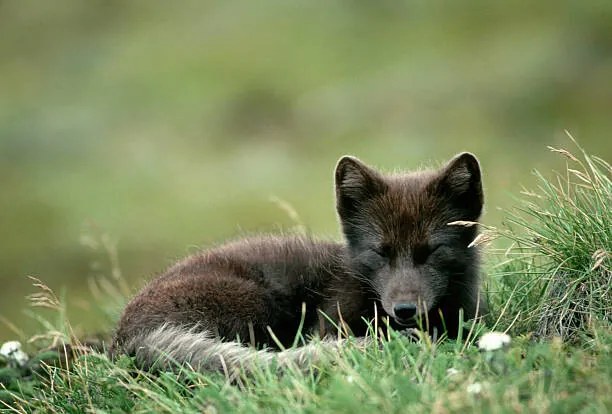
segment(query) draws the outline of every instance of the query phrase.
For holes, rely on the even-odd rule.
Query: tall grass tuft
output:
[[[560,337],[566,341],[579,341],[593,334],[596,325],[609,326],[612,314],[612,299],[610,295],[612,247],[612,168],[609,163],[598,157],[587,154],[570,135],[579,152],[578,157],[568,150],[549,147],[551,151],[567,158],[565,171],[548,178],[535,170],[538,182],[537,189],[523,192],[518,207],[508,213],[506,228],[498,232],[512,241],[511,247],[504,252],[505,259],[497,268],[500,293],[495,299],[502,310],[501,318],[509,325],[514,324],[515,330],[533,332],[538,338]]]

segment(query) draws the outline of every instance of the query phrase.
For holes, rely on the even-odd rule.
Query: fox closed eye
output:
[[[368,249],[360,254],[358,257],[358,260],[360,264],[370,271],[375,271],[384,267],[389,264],[389,259],[383,256],[376,250],[372,249]]]
[[[444,245],[438,244],[433,246],[425,245],[419,245],[414,248],[413,253],[413,257],[415,264],[425,264],[430,256]]]
[[[387,260],[391,260],[394,254],[394,250],[393,249],[390,245],[386,244],[383,244],[374,249],[374,252],[382,258],[386,259]]]
[[[392,248],[389,246],[386,247],[382,246],[372,246],[362,251],[357,257],[359,263],[370,271],[375,271],[385,266],[390,264],[393,254],[394,254]]]

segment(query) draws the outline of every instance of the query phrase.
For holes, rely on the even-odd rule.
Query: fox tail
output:
[[[301,369],[338,355],[347,339],[327,339],[308,343],[303,346],[277,351],[266,349],[258,349],[236,342],[225,342],[216,337],[210,332],[168,324],[164,324],[157,328],[134,336],[120,347],[122,352],[135,357],[136,365],[144,370],[171,369],[186,365],[200,372],[214,371],[223,372],[229,378],[233,378],[242,371],[249,372],[257,367],[274,365],[279,369],[294,367]],[[369,338],[354,338],[359,347],[365,345]]]

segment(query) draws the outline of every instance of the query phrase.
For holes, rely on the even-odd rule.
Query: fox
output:
[[[292,362],[307,364],[320,352],[321,344],[328,340],[341,348],[342,341],[333,341],[341,331],[355,338],[367,338],[372,324],[400,331],[420,327],[430,334],[445,333],[450,339],[459,336],[461,315],[466,321],[485,313],[487,308],[480,292],[480,261],[478,247],[473,247],[484,202],[480,164],[473,154],[466,152],[457,155],[440,168],[385,174],[352,156],[342,156],[335,168],[336,210],[344,241],[340,242],[318,240],[309,235],[264,235],[244,237],[188,256],[151,281],[129,301],[118,322],[109,351],[111,357],[123,354],[133,357],[137,365],[144,369],[186,364],[200,371],[222,371],[251,364]],[[324,338],[318,343],[295,340],[299,336]]]

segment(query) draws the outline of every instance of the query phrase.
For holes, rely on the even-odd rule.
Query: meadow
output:
[[[258,366],[232,379],[220,373],[198,373],[185,366],[172,371],[149,373],[138,370],[130,358],[122,357],[112,361],[104,354],[81,349],[67,319],[63,302],[46,285],[36,282],[39,292],[31,297],[33,308],[52,310],[54,320],[38,315],[43,328],[33,344],[48,346],[21,366],[14,360],[4,358],[0,372],[2,405],[7,412],[24,413],[39,412],[62,413],[153,412],[184,413],[253,412],[413,412],[442,413],[463,412],[504,413],[508,412],[607,413],[611,408],[612,341],[610,288],[612,284],[612,166],[602,159],[582,152],[577,156],[563,148],[550,149],[567,160],[566,172],[551,176],[538,174],[538,187],[524,191],[517,206],[506,213],[509,225],[499,229],[487,225],[475,243],[483,247],[502,237],[511,244],[487,263],[487,300],[492,310],[483,322],[467,321],[468,334],[455,340],[433,340],[426,335],[411,339],[394,331],[363,348],[350,342],[340,351],[302,370],[292,366],[276,369],[275,364]],[[487,350],[478,340],[488,331],[503,331],[511,336],[511,344]],[[116,273],[97,283],[101,291],[117,296],[121,282]],[[66,343],[75,347],[66,352]],[[75,359],[68,358],[70,351],[75,353]]]
[[[23,366],[11,359],[0,359],[0,407],[8,412],[408,412],[611,412],[610,255],[612,251],[610,193],[612,70],[612,2],[593,0],[578,2],[402,1],[244,0],[212,1],[186,0],[177,5],[146,0],[98,2],[5,0],[0,5],[0,342],[19,340],[28,356]],[[341,155],[352,154],[384,170],[407,170],[437,166],[463,150],[475,153],[481,162],[485,195],[482,236],[484,286],[492,311],[484,323],[468,324],[470,335],[454,341],[412,341],[396,333],[365,350],[349,345],[339,355],[305,373],[264,368],[232,385],[220,374],[184,372],[152,375],[136,370],[129,358],[111,361],[103,354],[76,347],[78,358],[67,368],[61,344],[107,339],[124,304],[146,281],[189,253],[248,233],[304,230],[320,238],[341,239],[334,208],[333,167]],[[486,331],[504,331],[513,338],[509,347],[493,352],[479,351],[477,342]]]

